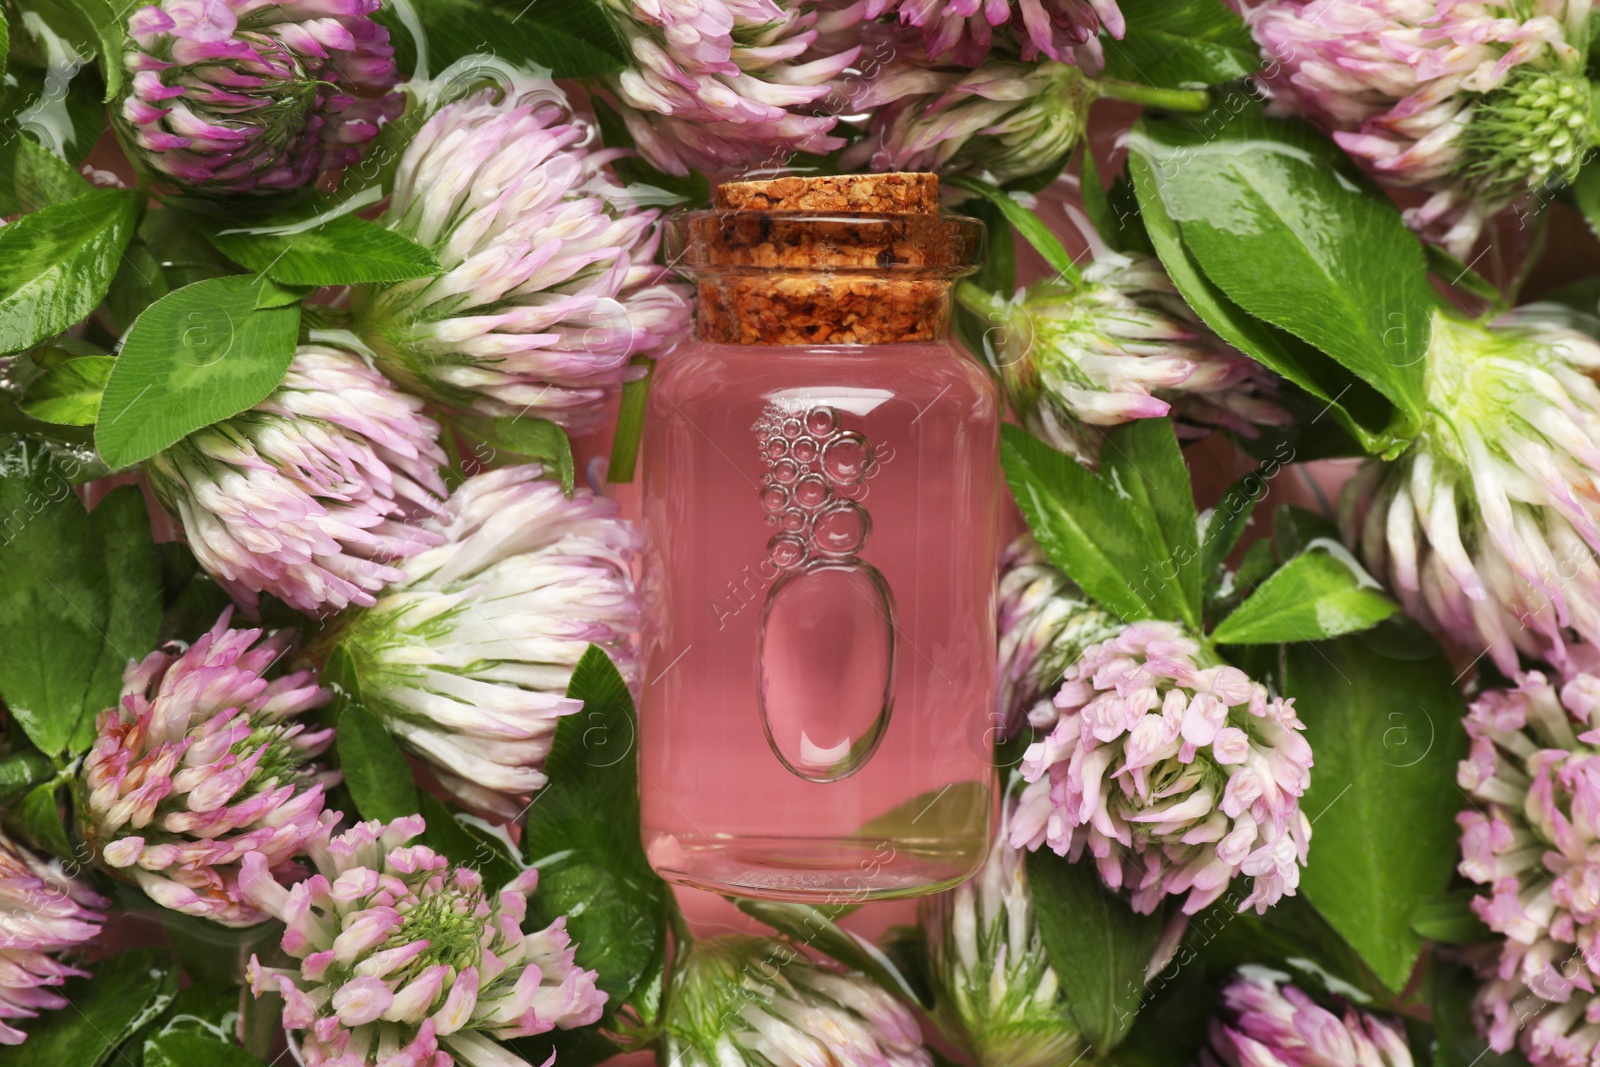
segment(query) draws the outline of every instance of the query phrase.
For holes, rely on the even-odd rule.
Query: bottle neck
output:
[[[937,341],[948,336],[951,310],[951,281],[944,277],[907,277],[872,271],[764,272],[729,272],[702,274],[697,280],[697,338],[707,342],[748,345],[875,345]]]

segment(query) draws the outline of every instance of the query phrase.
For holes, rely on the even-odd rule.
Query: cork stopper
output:
[[[932,173],[897,172],[882,174],[799,177],[793,176],[767,180],[726,183],[717,187],[713,203],[718,209],[733,210],[844,212],[937,215],[939,207],[938,176]]]
[[[667,247],[671,263],[698,282],[697,334],[704,340],[737,344],[784,345],[880,344],[937,340],[948,331],[951,281],[976,269],[982,258],[984,230],[976,220],[938,214],[938,177],[930,173],[791,177],[719,185],[713,210],[676,214],[667,225]]]

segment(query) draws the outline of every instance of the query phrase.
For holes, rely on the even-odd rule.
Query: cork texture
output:
[[[896,174],[793,177],[720,185],[715,194],[716,210],[694,214],[681,221],[677,237],[686,253],[681,261],[698,281],[697,333],[703,340],[747,345],[886,344],[937,340],[948,332],[951,280],[974,266],[982,236],[968,220],[945,220],[938,215],[938,179],[934,174]]]
[[[717,186],[714,207],[729,210],[786,211],[937,214],[940,205],[937,174],[896,172],[885,174],[844,175],[803,177],[792,176],[766,180],[727,183]]]

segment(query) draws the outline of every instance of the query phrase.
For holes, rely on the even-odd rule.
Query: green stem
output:
[[[609,483],[627,483],[633,480],[636,462],[642,436],[645,412],[655,361],[645,357],[636,357],[635,364],[644,366],[646,373],[642,378],[626,384],[623,389],[620,409],[614,435],[607,479]]]
[[[271,1061],[273,1045],[279,1026],[283,1002],[280,994],[265,991],[260,997],[252,996],[248,988],[241,988],[241,1004],[240,1039],[245,1050],[264,1061]]]
[[[1112,79],[1100,79],[1094,83],[1100,96],[1138,104],[1143,106],[1177,111],[1200,112],[1210,105],[1210,94],[1204,90],[1167,89]]]
[[[674,942],[674,954],[679,957],[695,939],[686,919],[673,896],[669,890],[667,898],[667,916]]]
[[[1002,315],[1007,302],[998,294],[993,293],[969,280],[962,280],[957,286],[954,294],[957,302],[960,306],[988,323],[993,321],[991,316]]]

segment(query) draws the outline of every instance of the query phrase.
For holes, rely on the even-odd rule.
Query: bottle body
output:
[[[916,895],[953,885],[977,869],[988,847],[997,803],[992,748],[999,398],[984,371],[944,341],[870,345],[746,346],[699,341],[674,356],[652,388],[645,447],[644,669],[640,707],[639,765],[644,844],[652,865],[668,880],[724,892],[783,899],[844,900]]]

